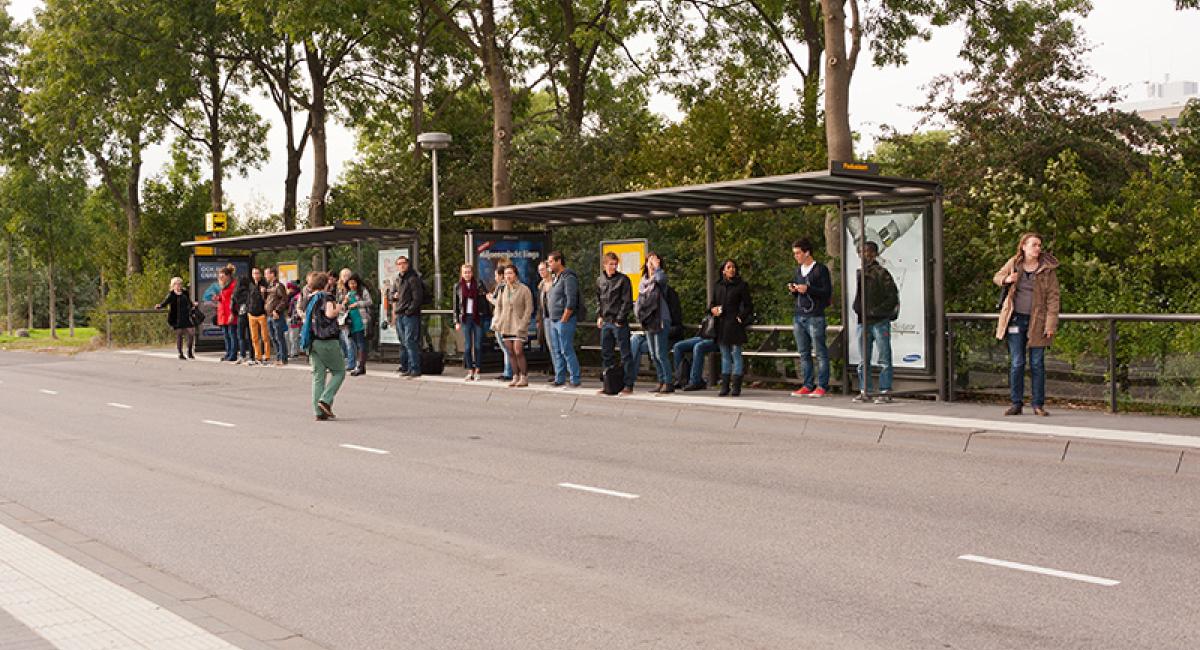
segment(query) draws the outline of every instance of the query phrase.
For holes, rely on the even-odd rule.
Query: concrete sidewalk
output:
[[[585,377],[582,387],[574,389],[557,388],[540,380],[542,375],[535,375],[528,388],[512,389],[490,378],[475,382],[465,382],[457,368],[448,368],[446,375],[422,377],[416,381],[459,387],[463,390],[498,391],[561,395],[565,405],[573,409],[580,399],[592,403],[655,405],[676,409],[681,406],[702,407],[739,417],[752,414],[766,414],[852,421],[876,426],[881,437],[885,427],[898,427],[1065,438],[1200,450],[1200,420],[1193,418],[1107,413],[1095,411],[1059,409],[1046,418],[1033,416],[1030,410],[1023,416],[1005,417],[1003,405],[963,402],[946,403],[929,400],[899,398],[887,405],[855,404],[847,396],[835,395],[818,399],[793,397],[788,393],[776,390],[746,389],[740,397],[718,397],[715,390],[657,396],[646,391],[650,385],[644,382],[630,395],[614,396],[598,395],[599,379]],[[173,350],[120,350],[119,355],[139,355],[178,360]],[[368,381],[403,381],[398,375],[390,370],[369,370]],[[218,363],[220,354],[207,353],[196,356],[198,361]],[[287,371],[308,371],[308,365],[302,361],[286,366]],[[231,370],[245,367],[230,364]],[[363,381],[359,377],[346,381]]]

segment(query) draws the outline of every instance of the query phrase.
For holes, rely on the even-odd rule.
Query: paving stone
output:
[[[682,405],[679,411],[679,415],[675,420],[675,425],[680,427],[697,426],[702,426],[711,428],[731,430],[735,427],[739,418],[740,412],[732,409],[721,409],[690,405]]]
[[[1160,473],[1174,473],[1179,464],[1181,450],[1156,446],[1101,442],[1086,440],[1071,440],[1066,452],[1064,462],[1073,463],[1115,465],[1142,469]]]
[[[815,417],[809,417],[803,434],[835,439],[841,441],[852,441],[874,443],[878,441],[884,425],[876,421],[850,420],[837,418]]]
[[[52,520],[37,522],[31,524],[32,527],[64,543],[71,545],[75,545],[87,542],[93,539],[89,536],[64,526],[57,522]]]
[[[325,650],[323,647],[301,636],[296,636],[291,638],[277,641],[270,642],[272,646],[280,650]]]
[[[47,521],[50,519],[43,515],[14,502],[9,502],[4,504],[0,504],[0,511],[10,516],[19,522],[28,523]]]
[[[1061,460],[1066,447],[1067,440],[1048,436],[988,433],[973,433],[970,438],[967,448],[967,453],[975,455],[989,454],[1013,457],[1030,458],[1057,462]]]
[[[291,632],[269,621],[235,606],[214,596],[195,600],[186,601],[189,605],[218,619],[228,624],[236,630],[257,639],[264,641],[283,639],[293,636]]]
[[[742,413],[736,424],[736,430],[751,433],[763,433],[789,435],[803,435],[808,426],[809,417],[800,415],[792,415],[756,412],[751,411]]]
[[[965,448],[970,432],[964,429],[956,429],[899,425],[884,425],[881,443],[887,445],[932,449],[962,453]]]

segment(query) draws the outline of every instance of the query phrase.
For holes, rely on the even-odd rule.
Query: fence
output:
[[[1061,314],[1059,331],[1047,357],[1047,393],[1050,397],[1107,403],[1109,412],[1117,413],[1123,403],[1127,407],[1168,407],[1189,412],[1200,411],[1200,326],[1200,314]],[[975,393],[1007,394],[1008,355],[1006,346],[994,338],[995,324],[999,317],[997,313],[948,313],[947,318],[949,400],[962,389]],[[979,323],[987,324],[981,329],[962,326]],[[1104,345],[1097,346],[1098,333],[1104,335]],[[1126,338],[1121,337],[1121,325],[1126,329]]]

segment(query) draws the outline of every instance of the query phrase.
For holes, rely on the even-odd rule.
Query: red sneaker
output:
[[[824,388],[818,387],[809,394],[808,397],[813,398],[819,398],[823,397],[827,394]]]
[[[801,387],[800,389],[796,390],[791,393],[792,396],[801,397],[809,396],[814,391],[807,387]]]

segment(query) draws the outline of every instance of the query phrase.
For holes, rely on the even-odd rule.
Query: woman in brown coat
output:
[[[509,352],[513,369],[513,379],[509,387],[528,387],[528,367],[524,349],[534,308],[534,303],[531,291],[519,278],[515,266],[509,265],[504,268],[503,285],[498,288],[493,319],[493,328]]]
[[[1044,250],[1041,236],[1035,233],[1026,233],[1021,237],[1016,254],[994,275],[994,283],[1002,287],[1007,287],[996,332],[997,339],[1007,339],[1010,352],[1010,391],[1011,405],[1004,415],[1020,415],[1023,407],[1025,364],[1028,355],[1031,377],[1031,404],[1035,415],[1046,416],[1045,403],[1045,351],[1052,341],[1057,329],[1060,305],[1060,293],[1056,270],[1060,264],[1053,255]]]

